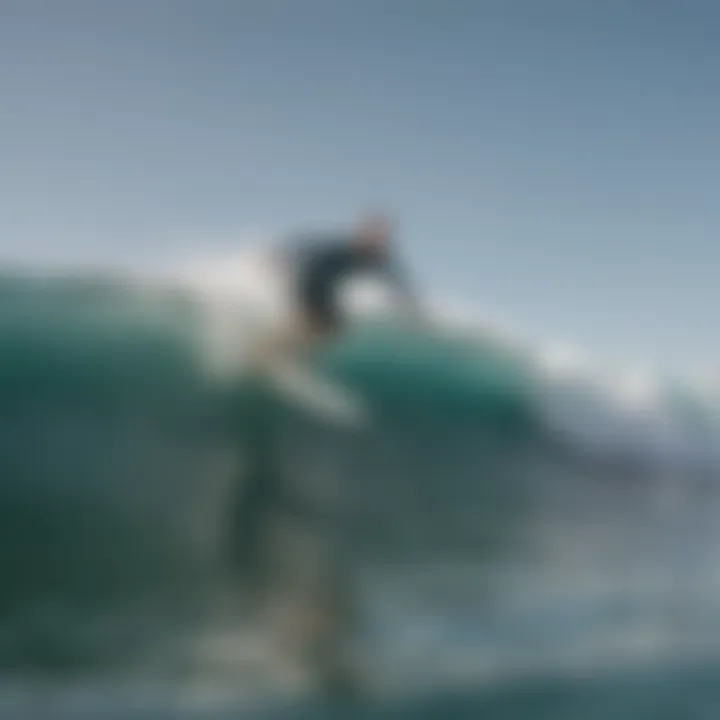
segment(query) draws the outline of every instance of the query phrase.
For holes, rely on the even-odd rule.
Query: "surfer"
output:
[[[281,248],[279,256],[284,272],[289,273],[294,311],[289,333],[284,332],[265,348],[261,355],[266,358],[265,352],[279,352],[300,348],[310,350],[317,349],[338,336],[346,326],[338,297],[338,290],[341,283],[356,275],[371,273],[381,276],[393,290],[404,315],[416,320],[420,318],[419,305],[407,273],[398,261],[394,250],[392,222],[388,216],[381,214],[369,214],[361,219],[357,225],[348,232],[304,235],[293,238]]]

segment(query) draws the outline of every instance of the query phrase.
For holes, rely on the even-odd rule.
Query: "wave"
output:
[[[601,373],[553,348],[534,347],[488,324],[476,326],[436,307],[431,328],[403,328],[370,288],[349,290],[348,302],[359,321],[346,338],[321,358],[322,369],[362,394],[372,408],[373,426],[358,436],[306,416],[238,379],[232,366],[260,325],[283,317],[282,291],[245,258],[238,267],[224,262],[225,281],[206,266],[162,275],[55,274],[7,272],[0,278],[0,567],[4,590],[0,599],[0,663],[10,671],[147,663],[167,641],[177,651],[178,635],[235,618],[237,583],[253,584],[264,570],[259,525],[267,511],[299,518],[282,546],[296,575],[305,561],[296,555],[339,554],[359,577],[386,567],[460,567],[457,595],[476,597],[466,584],[479,573],[484,579],[482,607],[498,586],[481,568],[525,568],[566,588],[593,573],[612,585],[628,563],[607,562],[620,538],[635,549],[657,535],[658,489],[670,484],[682,492],[706,492],[718,469],[718,415],[712,401],[677,384],[643,374]],[[413,593],[381,580],[410,616]],[[657,559],[666,575],[683,572],[681,560]],[[308,554],[300,522],[322,540]],[[638,568],[655,567],[640,551],[631,554]]]

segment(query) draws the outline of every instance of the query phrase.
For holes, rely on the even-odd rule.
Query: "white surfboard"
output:
[[[367,415],[361,403],[349,393],[338,385],[320,377],[298,364],[287,361],[276,361],[266,365],[262,371],[271,385],[289,399],[300,404],[307,409],[335,422],[359,427],[366,421]]]

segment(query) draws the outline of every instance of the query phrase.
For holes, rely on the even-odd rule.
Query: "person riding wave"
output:
[[[346,319],[343,315],[338,295],[340,285],[355,275],[371,273],[382,277],[393,290],[399,305],[405,313],[417,321],[421,315],[418,300],[407,273],[398,260],[394,248],[392,223],[386,215],[372,214],[362,218],[355,228],[343,233],[313,234],[293,237],[281,247],[279,258],[285,271],[290,273],[291,293],[295,314],[291,332],[275,339],[270,352],[280,351],[277,344],[316,349],[339,335],[346,328]]]

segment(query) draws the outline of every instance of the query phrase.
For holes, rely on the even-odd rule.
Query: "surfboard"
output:
[[[263,375],[272,387],[286,398],[312,412],[332,422],[340,423],[356,427],[362,426],[367,421],[367,414],[361,402],[350,393],[339,385],[321,377],[301,364],[284,360],[268,363],[263,369]]]

